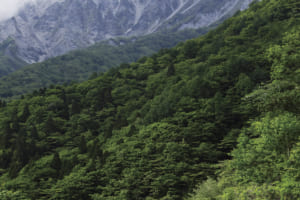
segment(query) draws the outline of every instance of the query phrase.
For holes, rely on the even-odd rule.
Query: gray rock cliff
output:
[[[13,38],[16,44],[18,57],[28,63],[32,63],[42,61],[48,58],[60,55],[72,50],[89,46],[103,40],[123,36],[138,36],[148,34],[165,29],[180,30],[187,28],[198,28],[208,26],[233,14],[238,10],[246,8],[252,0],[38,0],[37,3],[28,4],[15,16],[5,21],[0,22],[0,43],[8,39],[6,38]]]

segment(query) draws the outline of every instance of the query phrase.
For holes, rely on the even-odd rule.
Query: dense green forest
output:
[[[49,59],[46,61],[41,63],[37,63],[24,67],[25,63],[18,60],[16,55],[6,56],[4,53],[8,51],[16,54],[17,50],[12,39],[0,45],[0,98],[14,98],[37,89],[44,87],[48,87],[52,84],[63,84],[73,82],[81,82],[88,79],[91,76],[95,76],[95,73],[103,72],[122,63],[126,63],[135,61],[144,56],[150,55],[156,52],[160,49],[173,47],[178,43],[205,33],[216,25],[215,24],[210,27],[194,30],[190,29],[174,32],[167,31],[155,33],[145,36],[126,38],[117,38],[102,42],[86,49],[77,50],[61,56]],[[1,53],[1,49],[3,49],[3,55]]]
[[[291,200],[300,198],[300,119],[300,92],[300,3],[296,0],[263,0],[252,4],[248,10],[240,12],[206,35],[180,44],[172,49],[162,50],[149,57],[144,57],[132,64],[123,64],[85,82],[39,89],[18,99],[9,102],[1,101],[0,118],[0,199],[21,200],[29,199],[78,200],[176,200],[187,199],[191,200],[272,199],[282,199]]]

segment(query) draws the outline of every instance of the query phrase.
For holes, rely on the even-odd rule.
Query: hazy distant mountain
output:
[[[196,28],[205,27],[225,18],[231,15],[240,9],[244,9],[253,0],[150,0],[39,0],[38,3],[29,4],[19,11],[18,15],[0,23],[0,42],[11,40],[15,41],[14,53],[20,59],[28,63],[32,63],[42,61],[47,58],[60,55],[72,50],[86,47],[106,39],[122,36],[137,36],[144,35],[165,29],[180,30],[187,28]]]

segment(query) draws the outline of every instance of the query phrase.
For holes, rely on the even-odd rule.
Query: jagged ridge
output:
[[[48,1],[40,0],[39,3],[29,4],[20,11],[18,15],[0,24],[0,42],[6,40],[9,36],[14,39],[18,48],[18,57],[28,63],[32,63],[42,61],[47,58],[63,54],[68,51],[89,46],[99,41],[120,36],[137,36],[144,35],[164,29],[168,29],[181,30],[185,28],[194,28],[205,27],[229,15],[240,9],[244,9],[252,0],[166,0],[162,1],[156,0],[113,0],[109,1],[105,0],[56,0]]]

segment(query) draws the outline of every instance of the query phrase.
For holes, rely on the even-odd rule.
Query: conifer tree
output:
[[[53,156],[53,158],[51,162],[50,167],[54,169],[58,172],[60,171],[62,165],[60,157],[58,153],[59,152],[55,152]]]
[[[23,109],[22,115],[21,115],[19,120],[22,122],[26,122],[26,121],[30,115],[29,107],[28,104],[25,104],[24,108]]]
[[[84,154],[85,153],[87,152],[87,148],[86,141],[84,136],[81,136],[79,146],[80,153]]]
[[[175,75],[175,68],[173,64],[172,64],[168,67],[167,76],[171,76]]]
[[[36,139],[35,140],[39,139],[38,131],[37,130],[36,126],[33,125],[31,131],[31,135],[32,139]]]
[[[73,99],[71,104],[71,108],[70,113],[72,115],[80,113],[80,108],[81,110],[80,102],[77,100]]]
[[[52,115],[50,114],[49,114],[45,122],[44,129],[44,130],[47,134],[52,133],[57,131],[57,126],[56,128],[55,121],[53,119]]]

